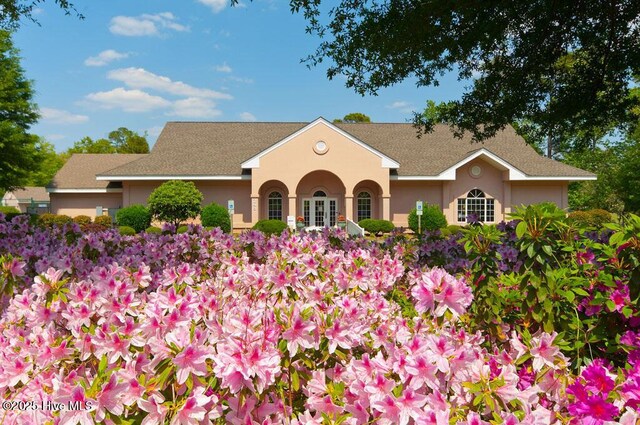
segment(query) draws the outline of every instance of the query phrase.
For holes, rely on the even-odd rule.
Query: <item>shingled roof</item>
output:
[[[47,187],[49,190],[64,189],[108,189],[110,182],[106,181],[96,181],[96,175],[143,158],[148,154],[74,154],[56,174],[53,180]]]
[[[150,154],[116,168],[96,173],[104,177],[133,176],[238,176],[242,174],[241,163],[257,155],[271,146],[308,125],[308,123],[168,122],[164,128]],[[408,123],[359,123],[355,124],[335,124],[341,129],[399,163],[398,176],[436,176],[481,149],[485,149],[531,177],[595,177],[590,173],[541,156],[509,127],[483,143],[471,143],[470,137],[456,139],[447,125],[437,125],[433,132],[419,138],[415,127]]]
[[[31,200],[38,201],[49,201],[49,194],[44,187],[25,187],[22,189],[17,189],[11,192],[17,200],[22,201],[27,201]]]

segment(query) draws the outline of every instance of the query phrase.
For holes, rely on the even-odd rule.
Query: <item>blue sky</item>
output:
[[[325,66],[309,69],[299,61],[314,51],[320,39],[305,32],[306,23],[301,15],[291,13],[287,1],[271,0],[244,1],[238,6],[230,8],[228,0],[156,0],[150,1],[116,0],[103,1],[77,0],[74,4],[86,19],[67,16],[51,2],[44,2],[35,14],[41,26],[25,21],[14,37],[14,44],[21,52],[22,64],[28,78],[34,81],[35,99],[43,116],[31,131],[53,143],[58,151],[63,151],[85,135],[94,138],[105,137],[108,132],[123,126],[142,133],[147,132],[152,144],[166,121],[310,121],[320,116],[331,120],[352,112],[363,112],[377,122],[404,122],[411,118],[411,110],[422,110],[427,99],[438,101],[458,98],[464,86],[452,76],[445,76],[437,88],[417,88],[412,80],[380,91],[378,96],[361,96],[345,87],[343,78],[327,79]]]

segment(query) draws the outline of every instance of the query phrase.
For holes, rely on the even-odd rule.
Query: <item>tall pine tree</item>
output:
[[[37,106],[32,102],[33,92],[31,82],[25,78],[24,71],[21,67],[19,53],[13,45],[10,32],[0,29],[0,191],[9,191],[24,186],[27,182],[31,171],[39,168],[41,157],[38,137],[28,133],[29,128],[38,120]]]

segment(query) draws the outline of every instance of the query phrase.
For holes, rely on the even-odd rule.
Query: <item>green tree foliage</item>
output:
[[[75,142],[73,146],[66,151],[67,157],[74,153],[87,153],[100,154],[123,153],[129,154],[136,153],[149,153],[149,147],[146,134],[141,135],[124,127],[121,127],[109,133],[108,138],[102,138],[95,140],[87,136],[80,140]]]
[[[29,128],[38,120],[37,106],[32,102],[33,92],[30,81],[25,78],[23,69],[21,67],[18,52],[13,46],[10,33],[0,29],[0,190],[12,190],[23,186],[28,183],[31,170],[37,169],[42,158],[38,146],[39,138],[28,133]]]
[[[57,172],[65,164],[65,158],[56,152],[52,144],[41,139],[36,146],[41,159],[38,168],[30,173],[27,183],[28,186],[37,186],[41,187],[45,186],[50,182]]]
[[[485,140],[507,125],[525,119],[546,129],[585,133],[626,122],[630,108],[639,105],[638,100],[628,96],[632,75],[640,75],[640,56],[638,52],[637,18],[640,14],[640,2],[633,0],[610,1],[554,2],[539,0],[517,0],[505,2],[454,2],[442,0],[406,1],[343,0],[333,3],[311,0],[290,0],[292,10],[303,14],[308,22],[308,31],[324,38],[316,51],[306,59],[312,66],[329,58],[328,78],[345,75],[347,86],[362,94],[376,94],[379,90],[411,77],[416,79],[418,86],[436,86],[441,75],[455,69],[460,79],[471,81],[469,87],[460,99],[450,102],[445,111],[445,120],[455,125],[458,133],[469,130],[476,140]],[[434,123],[420,114],[416,119],[430,131]]]
[[[198,190],[193,182],[189,182],[177,180],[172,180],[164,183],[153,191],[149,197],[147,203],[150,212],[155,219],[173,224],[177,227],[181,222],[191,218],[197,217],[201,210],[201,205],[203,198],[202,193]]]
[[[617,167],[618,170],[616,183],[618,187],[618,193],[624,204],[625,211],[640,214],[640,125],[628,134],[624,142],[621,143],[620,150],[620,160]]]
[[[0,0],[0,29],[14,29],[19,26],[19,22],[22,17],[26,17],[34,22],[37,22],[33,16],[34,9],[38,7],[39,4],[44,2],[46,0]],[[68,15],[75,13],[80,20],[85,18],[77,11],[72,3],[66,0],[54,0],[55,4],[57,5]]]
[[[221,205],[213,202],[202,209],[201,218],[201,222],[204,227],[219,227],[225,232],[229,233],[231,230],[231,222],[229,214],[227,209]]]
[[[416,208],[411,209],[408,216],[408,227],[417,234],[419,229],[423,232],[428,231],[433,231],[439,229],[445,228],[448,224],[444,215],[441,209],[438,205],[431,205],[427,203],[423,203],[423,214],[420,220],[420,226],[418,226],[418,217]]]
[[[353,112],[355,113],[350,113],[345,115],[342,119],[334,119],[332,123],[370,123],[371,121],[370,117],[362,113],[358,112]]]

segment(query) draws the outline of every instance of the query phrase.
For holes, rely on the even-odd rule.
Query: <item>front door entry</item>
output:
[[[303,208],[305,223],[306,226],[311,227],[318,226],[316,227],[335,226],[337,217],[337,199],[333,198],[321,197],[315,196],[315,197],[303,199]]]

